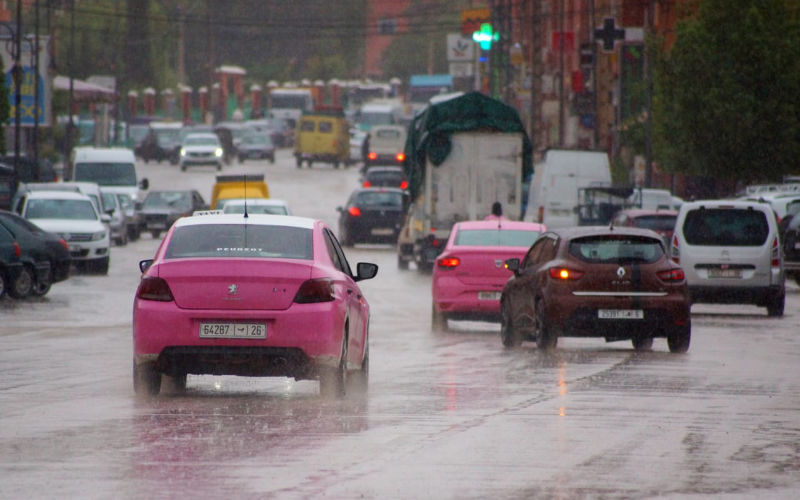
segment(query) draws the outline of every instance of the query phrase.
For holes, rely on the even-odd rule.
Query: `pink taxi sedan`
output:
[[[258,214],[223,214],[219,212],[207,212],[178,220],[166,234],[154,258],[141,261],[142,277],[135,296],[133,311],[133,379],[135,392],[140,395],[157,395],[163,378],[176,390],[185,389],[187,374],[258,376],[284,376],[298,379],[319,379],[321,393],[342,397],[348,389],[366,390],[369,361],[369,306],[357,282],[375,277],[378,265],[360,262],[354,275],[343,251],[332,231],[321,221],[299,217]]]
[[[515,257],[522,258],[533,243],[545,229],[543,224],[497,219],[491,220],[458,222],[454,225],[447,243],[434,268],[432,290],[432,327],[437,330],[448,330],[448,319],[500,321],[500,298],[503,287],[512,274],[504,266],[504,260]]]

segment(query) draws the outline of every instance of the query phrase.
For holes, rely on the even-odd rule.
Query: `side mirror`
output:
[[[100,218],[101,222],[106,223],[106,224],[111,222],[111,216],[107,213],[102,213],[100,216]]]
[[[339,212],[343,212],[343,208],[342,206],[338,206],[337,208],[336,206],[336,210]]]
[[[505,261],[505,268],[513,272],[515,276],[519,276],[519,272],[520,258],[511,258],[506,260]]]
[[[142,190],[146,190],[149,189],[149,181],[147,178],[143,178],[140,182],[140,187]]]
[[[373,263],[359,262],[357,265],[357,273],[354,281],[359,281],[373,278],[376,276],[378,269],[378,265]]]
[[[152,265],[154,261],[153,259],[147,259],[139,261],[139,265],[140,271],[144,274]]]

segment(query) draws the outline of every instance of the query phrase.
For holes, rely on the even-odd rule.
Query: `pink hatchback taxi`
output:
[[[497,219],[491,220],[459,222],[455,224],[443,252],[437,259],[433,272],[432,297],[432,327],[436,330],[448,330],[448,319],[461,320],[479,320],[500,321],[500,298],[503,287],[512,275],[505,267],[504,260],[515,257],[522,258],[533,243],[545,229],[543,224]]]
[[[141,395],[159,394],[162,378],[177,390],[185,389],[187,374],[258,376],[284,376],[298,379],[319,379],[322,394],[341,396],[349,389],[366,390],[369,361],[369,305],[356,282],[376,276],[378,265],[360,262],[354,275],[332,230],[321,221],[299,217],[259,214],[224,214],[214,211],[179,219],[166,234],[154,258],[140,262],[142,277],[136,293],[133,310],[133,368],[134,390]]]

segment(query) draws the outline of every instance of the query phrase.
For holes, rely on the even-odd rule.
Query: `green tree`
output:
[[[784,173],[797,172],[800,155],[800,27],[796,0],[703,0],[696,13],[677,24],[676,44],[659,62],[654,83],[654,143],[657,160],[666,170],[724,180],[758,181],[779,180]]]

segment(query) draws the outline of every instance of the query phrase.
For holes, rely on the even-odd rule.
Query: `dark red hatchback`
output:
[[[609,341],[631,340],[636,351],[651,349],[654,337],[666,337],[670,352],[687,352],[690,342],[690,301],[683,270],[668,258],[660,235],[650,230],[618,227],[575,227],[546,232],[533,244],[521,262],[517,259],[508,259],[506,264],[515,274],[506,284],[501,295],[501,336],[503,344],[509,347],[517,346],[524,340],[535,340],[541,350],[555,347],[559,337],[599,337]]]

